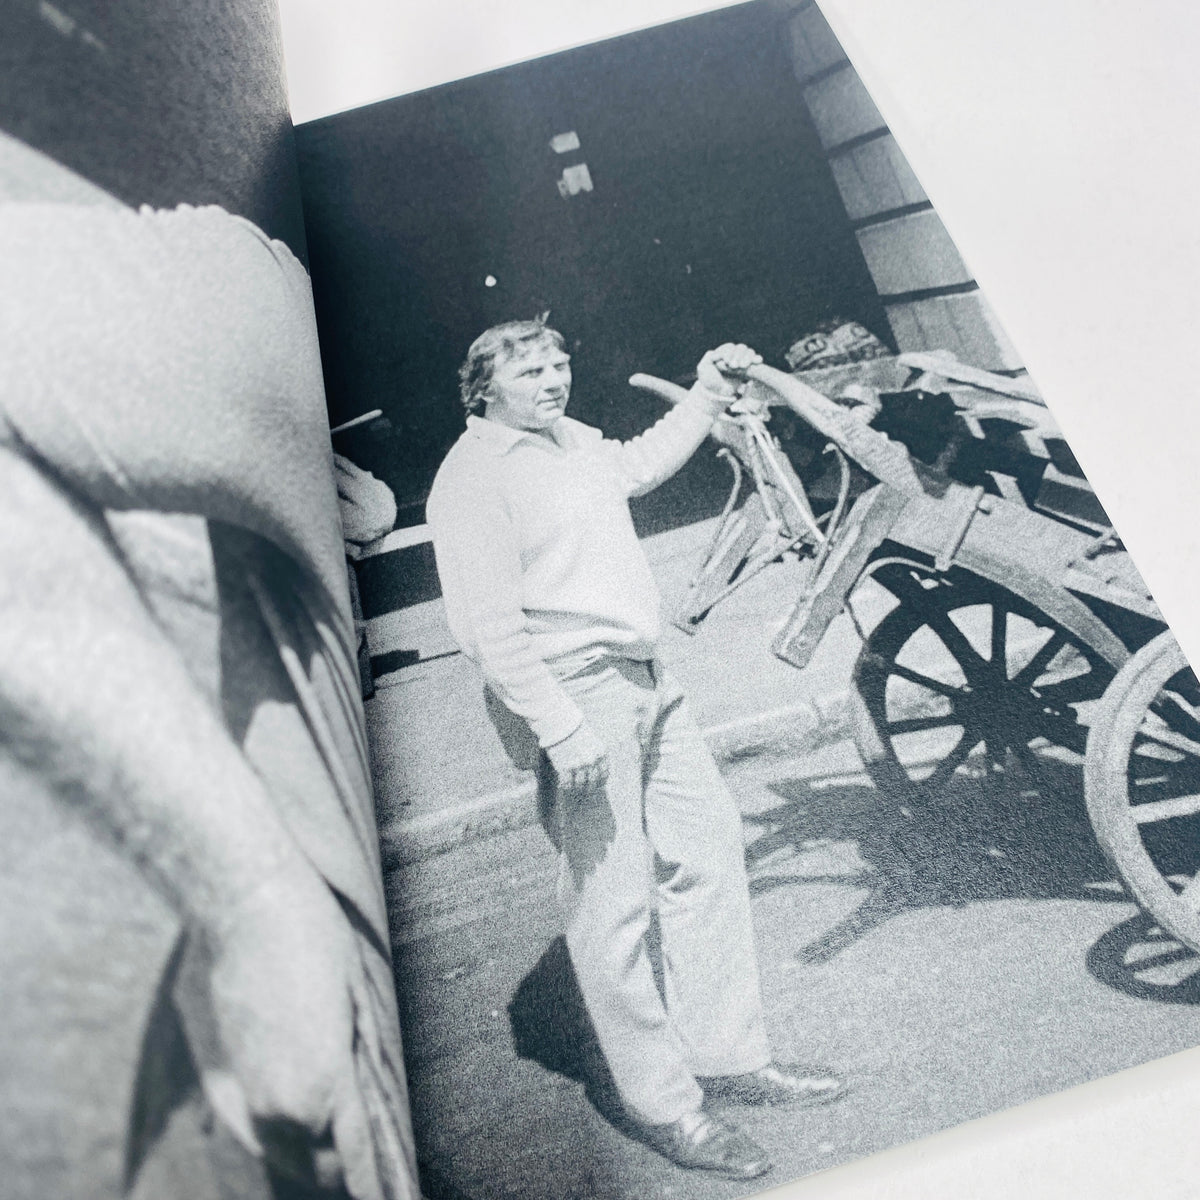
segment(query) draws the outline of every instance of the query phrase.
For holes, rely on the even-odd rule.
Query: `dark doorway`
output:
[[[622,438],[641,431],[662,409],[626,386],[634,370],[683,379],[706,349],[725,340],[746,340],[776,363],[792,340],[833,314],[857,319],[886,339],[888,326],[794,78],[778,11],[757,2],[582,48],[308,124],[297,130],[310,246],[333,422],[379,407],[393,427],[347,450],[419,510],[436,465],[462,428],[454,375],[471,339],[489,323],[549,311],[576,358],[572,414]],[[722,468],[702,453],[680,477],[643,502],[636,513],[642,533],[695,520],[720,507],[726,482]],[[585,163],[595,190],[564,197],[556,184],[565,168]],[[576,133],[579,148],[556,154],[551,138]]]

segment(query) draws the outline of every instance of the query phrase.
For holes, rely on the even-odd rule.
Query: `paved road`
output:
[[[735,763],[728,776],[743,810],[766,1003],[779,1056],[838,1066],[853,1087],[848,1100],[825,1111],[738,1114],[744,1125],[777,1159],[776,1184],[1200,1042],[1200,981],[1196,962],[1144,926],[1095,850],[1075,778],[1067,771],[1050,799],[1031,797],[995,778],[961,779],[936,808],[906,817],[868,784],[850,747],[841,744],[807,760],[764,754]],[[477,1200],[600,1200],[734,1196],[742,1187],[680,1172],[622,1135],[605,1114],[606,1098],[557,931],[553,892],[555,863],[540,830],[526,827],[470,844],[394,873],[389,881],[414,1100],[431,1197]]]

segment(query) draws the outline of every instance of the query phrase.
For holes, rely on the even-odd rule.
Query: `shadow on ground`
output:
[[[815,1115],[746,1114],[750,1132],[776,1154],[781,1180],[945,1127],[969,1112],[975,1116],[1190,1044],[1200,1009],[1200,962],[1139,915],[1097,847],[1083,804],[1078,769],[1055,765],[1039,790],[1003,773],[957,774],[935,800],[922,804],[882,793],[857,777],[800,778],[797,760],[762,759],[735,767],[730,781],[744,802],[749,876],[764,939],[764,988],[785,1033],[818,1052],[831,1037],[864,1086],[845,1104]],[[678,1172],[629,1133],[558,928],[555,853],[539,829],[530,826],[477,841],[389,877],[393,918],[406,935],[396,943],[396,965],[414,1110],[429,1200],[685,1200],[727,1200],[739,1185]],[[844,1031],[810,1030],[803,1016],[813,1003],[834,1006],[845,999]],[[957,976],[942,983],[912,958],[915,933],[935,939],[930,965]],[[864,954],[845,953],[888,922],[924,910],[929,921],[899,922]],[[1001,944],[958,964],[998,930]],[[1047,983],[1033,952],[1053,955]],[[1006,908],[1002,901],[1060,902]],[[899,999],[877,984],[897,980]],[[1067,997],[1058,1007],[1038,997]]]
[[[1112,928],[1092,946],[1087,955],[1087,968],[1094,977],[1116,990],[1137,999],[1194,1006],[1200,1005],[1200,958],[1157,926],[1152,919],[1141,912],[1134,917]]]
[[[623,1132],[631,1131],[578,984],[564,937],[555,938],[532,969],[522,980],[507,1008],[516,1055],[583,1085],[587,1098],[605,1119]]]
[[[974,902],[1017,899],[1130,902],[1130,897],[1098,847],[1086,813],[1078,768],[1046,763],[1038,789],[1002,772],[956,774],[936,799],[892,798],[866,784],[787,778],[772,780],[768,786],[780,802],[745,818],[754,831],[746,856],[753,896],[788,886],[825,880],[867,888],[867,897],[855,910],[804,948],[799,957],[806,966],[825,963],[894,917],[925,907],[961,907]],[[1137,998],[1188,1004],[1200,1004],[1200,960],[1141,916],[1110,931],[1088,952],[1087,965],[1095,979]],[[824,875],[793,870],[792,863],[838,845],[854,847],[853,861]]]

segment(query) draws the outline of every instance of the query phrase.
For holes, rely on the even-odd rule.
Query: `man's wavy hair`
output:
[[[478,414],[485,406],[484,394],[492,378],[497,361],[502,361],[521,356],[539,344],[548,342],[561,351],[566,349],[561,333],[547,325],[548,312],[532,320],[510,321],[491,327],[478,336],[469,348],[466,360],[459,369],[460,395],[467,414]]]

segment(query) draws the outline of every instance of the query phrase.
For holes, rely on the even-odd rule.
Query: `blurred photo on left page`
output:
[[[5,817],[0,880],[0,1193],[13,1199],[139,1197],[406,1200],[417,1195],[340,509],[369,526],[376,503],[367,476],[332,456],[274,4],[269,0],[200,0],[189,5],[13,0],[0,42],[0,771]]]

